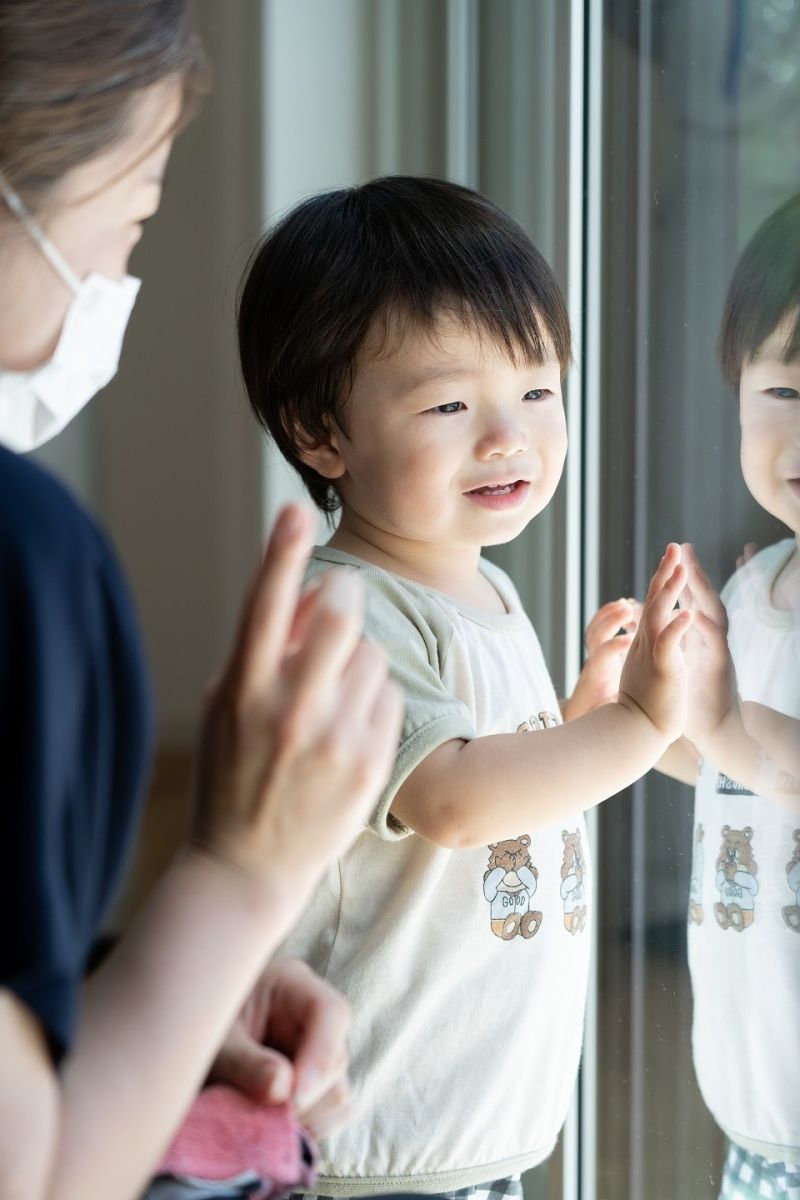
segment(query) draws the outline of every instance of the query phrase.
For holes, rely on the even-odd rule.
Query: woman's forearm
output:
[[[213,859],[188,851],[168,871],[137,921],[87,987],[74,1051],[68,1061],[60,1091],[57,1141],[45,1200],[104,1200],[136,1196],[148,1178],[203,1078],[245,995],[268,958],[300,912],[306,897],[299,885],[294,894],[282,883],[255,885]]]

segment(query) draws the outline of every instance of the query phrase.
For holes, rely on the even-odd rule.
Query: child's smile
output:
[[[531,485],[529,481],[518,478],[509,482],[483,485],[464,493],[467,497],[483,507],[498,510],[517,507],[523,503],[528,497]]]

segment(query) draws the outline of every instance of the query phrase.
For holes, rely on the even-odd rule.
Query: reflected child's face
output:
[[[782,357],[788,338],[788,329],[782,325],[764,342],[753,361],[744,363],[740,382],[741,461],[744,478],[752,495],[764,509],[785,523],[796,535],[800,537],[800,361],[784,362]]]
[[[343,500],[343,521],[354,518],[371,529],[434,547],[471,548],[508,542],[550,501],[561,474],[568,442],[561,393],[561,367],[551,349],[542,365],[513,364],[505,352],[466,329],[459,320],[442,318],[433,334],[419,329],[389,329],[387,338],[368,339],[343,416],[344,429],[333,432],[324,474],[335,479]]]

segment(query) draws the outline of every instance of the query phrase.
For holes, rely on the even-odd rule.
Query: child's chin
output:
[[[538,511],[533,513],[528,512],[523,516],[517,515],[517,519],[513,523],[510,519],[504,528],[498,528],[489,535],[485,537],[482,544],[486,546],[504,545],[512,541],[524,531],[538,513]]]

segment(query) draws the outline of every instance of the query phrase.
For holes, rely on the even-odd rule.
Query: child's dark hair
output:
[[[719,357],[724,377],[733,388],[737,389],[743,367],[754,359],[761,345],[785,318],[795,318],[783,352],[784,362],[800,359],[800,195],[795,195],[763,222],[746,247],[736,266],[726,301],[719,342]]]
[[[565,304],[551,270],[520,226],[493,204],[469,189],[442,180],[401,176],[378,179],[361,186],[322,193],[299,204],[263,240],[249,264],[240,294],[238,318],[240,360],[250,401],[257,417],[304,481],[316,505],[329,513],[341,505],[335,486],[301,461],[298,450],[326,439],[333,420],[344,430],[342,412],[350,393],[357,356],[376,317],[396,317],[431,330],[444,312],[452,313],[503,345],[512,361],[543,362],[547,336],[564,371],[570,360],[570,329]]]

